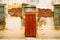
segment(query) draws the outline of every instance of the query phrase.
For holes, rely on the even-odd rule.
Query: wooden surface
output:
[[[25,22],[25,36],[28,37],[36,37],[36,17],[35,12],[26,12],[25,17],[26,15],[25,19],[26,17]]]

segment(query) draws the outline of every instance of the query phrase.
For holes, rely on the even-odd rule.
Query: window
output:
[[[36,8],[32,7],[25,7],[25,12],[35,12],[36,10]]]
[[[54,25],[56,26],[60,26],[60,5],[55,5],[54,8],[55,6],[54,11]]]

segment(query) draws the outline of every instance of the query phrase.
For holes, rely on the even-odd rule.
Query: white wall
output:
[[[18,3],[20,4],[24,1],[22,0],[9,0],[9,4]]]
[[[26,3],[35,5],[39,8],[43,8],[47,9],[48,8],[53,10],[52,0],[38,0],[40,1],[34,0],[33,2],[30,0],[9,0],[9,4],[18,3],[22,4],[20,3]]]
[[[43,8],[47,9],[48,8],[53,10],[52,0],[39,0],[39,3],[37,7],[39,8]]]
[[[9,4],[18,3],[22,4],[21,3],[24,1],[26,0],[2,0],[2,3]]]
[[[50,9],[53,11],[54,8],[52,2],[53,4],[53,0],[37,0],[39,1],[35,0],[34,1],[33,3],[31,0],[29,1],[30,0],[26,0],[26,3],[36,5],[37,9],[38,8]]]
[[[60,4],[60,0],[53,0],[54,2],[54,4]]]

